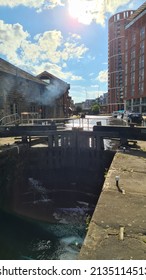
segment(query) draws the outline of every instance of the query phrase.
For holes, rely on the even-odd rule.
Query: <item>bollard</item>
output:
[[[124,226],[120,226],[119,233],[119,240],[124,240]]]

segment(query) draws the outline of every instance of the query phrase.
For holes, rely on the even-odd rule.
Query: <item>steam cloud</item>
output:
[[[67,83],[56,81],[58,80],[55,80],[45,88],[45,90],[40,97],[40,101],[38,98],[38,101],[42,103],[44,105],[53,105],[54,101],[62,95],[67,91],[68,87]]]

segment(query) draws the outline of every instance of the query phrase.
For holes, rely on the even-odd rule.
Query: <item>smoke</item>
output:
[[[35,103],[39,105],[53,106],[56,100],[66,92],[68,91],[69,87],[69,85],[65,82],[59,79],[51,78],[49,81],[45,80],[46,84],[47,85],[39,83],[36,82],[38,81],[32,78],[32,80],[28,79],[27,78],[27,72],[26,74],[26,78],[22,77],[21,74],[21,70],[20,72],[18,68],[16,68],[16,73],[13,75],[3,72],[0,75],[0,107],[4,109],[7,102],[16,103],[18,102],[18,106],[20,99],[22,103],[22,100],[28,103],[31,102]]]
[[[20,77],[18,72],[18,76],[12,76],[5,74],[2,75],[0,81],[0,107],[2,107],[8,100],[9,98],[9,102],[14,102],[14,100],[19,103],[20,100],[25,100],[25,102],[30,102],[43,105],[49,106],[53,106],[55,102],[55,100],[65,93],[68,89],[68,84],[60,80],[52,80],[51,83],[45,86],[29,80]]]
[[[41,95],[40,97],[40,101],[42,104],[43,105],[50,105],[54,104],[55,100],[65,93],[68,89],[68,87],[67,83],[60,81],[60,82],[56,80],[53,81],[47,86],[44,91]]]
[[[3,108],[4,105],[7,101],[8,94],[12,92],[14,87],[15,87],[15,82],[13,78],[14,77],[9,77],[9,79],[6,73],[6,76],[2,75],[0,75],[0,108]]]

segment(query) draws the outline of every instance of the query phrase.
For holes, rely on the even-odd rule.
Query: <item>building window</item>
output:
[[[131,85],[131,96],[134,96],[135,92],[135,88],[134,85]]]
[[[144,41],[143,41],[141,42],[140,43],[140,55],[144,54]]]
[[[136,41],[136,34],[134,33],[132,33],[131,42],[131,46],[135,45]]]
[[[142,100],[142,104],[146,104],[146,97],[143,97]]]
[[[40,79],[43,81],[48,84],[52,83],[51,82],[50,79]]]
[[[140,98],[134,98],[133,101],[133,105],[139,105],[140,103]]]
[[[143,40],[145,37],[145,27],[142,27],[140,30],[140,40]]]
[[[141,55],[139,59],[139,68],[144,68],[144,55]]]
[[[125,90],[124,95],[126,99],[127,96],[127,86],[125,86]]]
[[[134,84],[135,84],[135,72],[132,72],[131,75],[131,85]]]
[[[31,113],[32,112],[36,112],[36,108],[35,105],[32,105],[30,108]]]
[[[0,96],[0,109],[3,108],[3,104],[4,100],[3,101],[4,97],[2,96]]]
[[[125,73],[127,76],[128,68],[128,64],[126,62],[125,67]]]
[[[128,53],[126,51],[125,56],[125,62],[128,62]]]
[[[10,114],[13,114],[18,113],[18,105],[15,103],[11,104],[10,105]]]
[[[131,70],[130,68],[131,72],[133,72],[135,71],[135,60],[132,60],[131,63]]]
[[[139,70],[139,82],[145,81],[144,80],[144,68],[140,69]]]
[[[135,59],[135,50],[134,47],[131,51],[131,59]]]
[[[10,114],[13,114],[13,104],[10,104]]]
[[[120,14],[117,14],[117,20],[120,20]]]
[[[139,85],[139,93],[142,94],[144,93],[144,82],[140,82]]]
[[[127,74],[125,77],[125,86],[127,86]]]
[[[128,50],[128,39],[125,39],[125,50]]]

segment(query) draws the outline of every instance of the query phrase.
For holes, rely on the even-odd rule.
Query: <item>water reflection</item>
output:
[[[79,246],[83,241],[85,229],[83,226],[79,229],[77,225],[75,226],[59,224],[35,224],[31,222],[26,221],[14,216],[2,213],[0,215],[1,228],[0,237],[0,248],[1,246],[0,255],[0,259],[48,259],[75,259],[78,251],[79,251]]]
[[[34,222],[34,220],[23,219],[19,217],[2,212],[0,212],[0,222],[1,226],[0,237],[0,259],[17,259],[32,260],[30,259],[38,260],[57,259],[55,260],[68,259],[76,259],[86,234],[86,219],[88,214],[92,215],[96,204],[92,204],[85,202],[87,198],[82,197],[82,200],[78,201],[74,201],[73,208],[60,208],[62,207],[57,208],[57,204],[53,215],[54,217],[54,223],[42,222]],[[67,201],[64,201],[64,207],[65,207]],[[63,198],[62,201],[63,204]]]
[[[93,126],[97,124],[97,122],[101,122],[102,125],[106,125],[109,124],[109,119],[112,117],[106,116],[94,116],[86,115],[85,118],[79,118],[71,120],[66,124],[66,128],[68,129],[72,129],[72,127],[76,127],[83,128],[83,130],[93,130]]]

